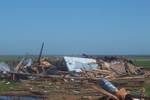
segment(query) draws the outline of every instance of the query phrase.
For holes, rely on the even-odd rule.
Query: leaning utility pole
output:
[[[42,54],[44,46],[44,42],[43,41],[42,45],[39,56],[38,57],[37,63],[40,65],[40,61]]]

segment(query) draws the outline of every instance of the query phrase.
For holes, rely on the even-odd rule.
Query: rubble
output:
[[[62,67],[68,70],[60,70],[62,66],[56,66],[49,63],[48,58],[41,58],[39,61],[41,62],[35,62],[33,63],[32,59],[27,59],[23,58],[20,62],[15,69],[15,72],[20,73],[41,74],[46,75],[58,75],[66,73],[72,76],[78,76],[83,77],[96,79],[94,78],[100,78],[113,79],[121,77],[130,76],[144,75],[144,71],[139,68],[126,60],[122,59],[113,58],[106,60],[106,57],[103,61],[103,59],[83,58],[79,57],[69,57],[65,56],[64,59],[63,63],[65,63],[66,64]]]
[[[11,73],[11,79],[16,80],[22,80],[26,79],[37,80],[42,79],[42,81],[45,80],[49,80],[57,85],[56,89],[60,89],[62,84],[68,84],[77,85],[71,90],[74,95],[81,95],[82,91],[80,91],[81,86],[85,87],[88,83],[93,85],[88,85],[90,89],[91,89],[97,93],[93,95],[101,94],[99,95],[102,95],[98,98],[101,100],[112,100],[129,100],[125,98],[133,98],[130,100],[134,100],[133,97],[135,96],[130,96],[128,91],[124,88],[125,84],[122,88],[118,88],[113,85],[110,81],[117,80],[118,82],[121,80],[129,80],[134,79],[139,80],[147,78],[150,76],[149,72],[146,72],[141,69],[133,64],[132,61],[123,58],[109,57],[99,58],[71,57],[65,56],[64,55],[63,60],[59,61],[63,63],[64,64],[52,64],[52,62],[46,57],[41,57],[41,54],[37,61],[33,60],[34,59],[24,57],[18,64],[14,69],[14,71],[11,71],[6,68],[6,71],[2,66],[0,69],[1,70],[9,72],[10,75]],[[32,87],[30,87],[30,92],[38,94],[38,93],[42,93],[38,90],[34,91]],[[42,92],[43,94],[41,95],[48,94],[48,90],[43,90],[47,92]],[[92,96],[82,96],[85,98],[86,97],[91,100]],[[59,65],[63,65],[64,66],[59,66]],[[144,95],[143,98],[145,97]]]
[[[93,77],[93,76],[96,77],[114,78],[122,77],[126,76],[139,75],[143,75],[145,74],[143,70],[136,66],[131,63],[132,62],[124,59],[114,58],[113,56],[112,58],[102,59],[97,59],[97,62],[99,66],[97,69],[92,70],[88,71],[84,69],[83,70],[82,72],[87,75]]]

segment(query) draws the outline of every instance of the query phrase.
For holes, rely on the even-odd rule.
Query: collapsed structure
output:
[[[56,66],[49,63],[48,58],[44,58],[40,60],[40,63],[33,63],[32,59],[27,59],[23,58],[20,62],[15,69],[16,72],[21,73],[41,74],[51,75],[52,74],[58,74],[58,72],[63,71],[69,72],[73,72],[81,74],[82,76],[99,78],[118,77],[134,75],[143,75],[144,73],[144,71],[140,68],[136,66],[127,60],[119,58],[114,59],[110,60],[108,57],[108,59],[104,58],[106,59],[101,58],[97,59],[90,58],[74,57],[70,57],[64,56],[63,59],[64,66]],[[58,70],[63,68],[60,67],[66,68],[63,70]]]
[[[120,89],[116,87],[110,82],[107,80],[112,80],[122,78],[127,76],[131,78],[135,76],[135,79],[149,77],[150,73],[145,73],[141,68],[134,65],[132,61],[125,58],[111,57],[95,57],[89,56],[84,54],[83,57],[71,57],[67,56],[61,57],[56,57],[57,59],[56,61],[52,61],[48,58],[46,57],[42,58],[42,53],[44,44],[43,42],[40,52],[40,54],[37,60],[32,60],[34,59],[24,57],[18,64],[14,69],[10,69],[8,65],[4,63],[1,63],[0,66],[0,77],[2,77],[8,79],[17,80],[28,79],[37,80],[42,78],[46,78],[54,80],[61,79],[58,81],[62,81],[67,83],[71,83],[71,87],[73,85],[77,85],[80,90],[80,86],[83,84],[89,84],[90,88],[95,89],[93,90],[98,92],[98,93],[106,95],[106,98],[105,96],[99,99],[102,100],[141,100],[139,99],[133,99],[129,92],[126,91],[126,89]],[[35,93],[35,90],[30,92]],[[141,77],[136,77],[138,76],[143,76]],[[144,98],[146,97],[142,97],[140,98]],[[90,97],[89,100],[91,100]]]
[[[140,68],[134,65],[131,61],[124,58],[112,57],[91,58],[79,57],[75,57],[63,56],[65,57],[60,57],[61,61],[58,61],[59,59],[59,57],[57,57],[57,61],[56,62],[58,64],[52,64],[52,60],[51,62],[48,57],[41,58],[38,61],[38,62],[30,58],[23,58],[16,67],[12,70],[11,70],[7,67],[0,67],[0,69],[1,71],[6,73],[6,72],[14,74],[18,77],[17,78],[21,79],[23,78],[19,76],[23,76],[27,79],[32,78],[29,76],[38,76],[35,78],[44,77],[50,77],[60,78],[66,82],[66,79],[75,80],[77,79],[81,81],[81,82],[86,79],[89,80],[94,80],[98,81],[99,85],[99,87],[92,85],[92,87],[94,90],[113,98],[115,100],[126,100],[124,99],[117,99],[115,98],[120,98],[120,95],[125,98],[125,96],[129,93],[123,89],[123,91],[122,93],[122,89],[118,89],[116,88],[105,79],[112,80],[128,76],[141,76],[145,75],[145,72]],[[112,89],[116,89],[116,93],[110,92],[109,90]],[[99,83],[100,80],[103,84]],[[55,76],[50,76],[52,75],[57,75]],[[105,99],[100,99],[103,100],[107,100]]]
[[[51,75],[55,75],[59,76],[57,78],[63,75],[62,79],[65,81],[67,81],[63,79],[74,79],[74,77],[76,77],[75,79],[82,79],[80,80],[86,79],[95,80],[95,79],[99,81],[99,80],[104,79],[112,80],[128,76],[140,76],[145,74],[143,70],[132,63],[133,62],[124,58],[110,57],[94,58],[76,57],[71,57],[65,56],[62,58],[61,56],[61,61],[56,61],[62,64],[52,64],[52,62],[48,59],[50,58],[41,58],[39,63],[36,62],[29,58],[23,58],[20,62],[15,69],[15,72],[21,74],[29,74],[34,75],[36,74],[37,76],[42,75],[47,76]],[[105,87],[110,88],[112,88],[108,86],[104,86],[99,84],[101,86],[99,87],[93,86],[92,88],[96,91],[98,91],[103,94],[108,95],[106,96],[111,97],[115,100],[126,100],[124,99],[114,99],[121,95],[125,98],[125,95],[129,94],[123,88],[123,92],[122,93],[122,89],[116,91],[117,94],[114,94],[108,91]],[[106,99],[102,99],[100,100],[104,100]],[[107,85],[107,80],[106,83]],[[66,76],[67,74],[67,78]]]
[[[118,87],[112,84],[110,81],[115,81],[119,82],[120,80],[124,82],[125,79],[126,83],[123,83],[123,87],[130,82],[135,86],[135,82],[137,84],[139,83],[141,87],[144,82],[145,82],[145,78],[149,78],[150,76],[150,72],[147,72],[139,67],[135,66],[133,62],[132,61],[122,57],[112,57],[114,56],[108,57],[99,57],[91,56],[84,54],[80,57],[73,57],[67,56],[61,57],[57,57],[50,59],[47,57],[43,57],[42,59],[42,53],[44,45],[44,43],[43,42],[38,59],[34,60],[31,58],[26,57],[22,58],[20,62],[13,68],[10,68],[7,64],[3,63],[0,63],[0,78],[2,79],[19,81],[23,80],[27,80],[27,83],[24,83],[24,85],[31,86],[29,89],[24,89],[31,93],[35,95],[40,95],[44,96],[48,94],[48,90],[50,93],[56,89],[60,92],[60,86],[64,93],[69,87],[69,94],[71,93],[70,92],[76,95],[76,94],[80,94],[82,91],[85,95],[85,92],[91,95],[86,98],[86,100],[93,100],[91,96],[100,96],[99,100],[150,100],[150,97],[145,97],[144,92],[144,88],[143,90],[140,94],[136,95],[131,95],[129,91],[128,91],[124,88],[122,88],[122,83],[118,83]],[[35,86],[40,83],[40,88],[39,90],[35,90],[31,87],[37,87]],[[49,87],[52,88],[54,87],[55,89],[49,90]],[[46,83],[46,86],[45,84],[41,86],[42,83]],[[58,95],[58,92],[56,92],[56,95]],[[90,92],[94,92],[93,91],[95,92],[90,94]],[[34,82],[38,82],[34,84],[33,85]],[[43,88],[45,90],[42,92]],[[73,100],[71,99],[66,99],[69,100]],[[129,87],[133,88],[132,86]],[[75,100],[77,99],[72,99]]]

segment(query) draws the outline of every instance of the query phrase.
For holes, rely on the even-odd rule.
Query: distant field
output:
[[[136,58],[132,59],[135,65],[139,66],[150,69],[150,58]]]
[[[141,61],[138,60],[134,61],[135,64],[139,66],[144,66],[142,67],[150,68],[150,60],[148,61],[142,61],[144,60]]]
[[[21,56],[0,56],[0,62],[5,62],[18,61],[23,57]]]
[[[150,56],[125,56],[128,58],[132,60],[133,60],[134,64],[136,64],[137,66],[146,67],[144,68],[149,68],[150,70]],[[21,60],[24,56],[21,56],[11,55],[9,56],[0,56],[0,62],[13,62],[13,61],[17,62]],[[35,58],[35,56],[29,56],[27,57]],[[50,57],[52,56],[47,56]],[[37,57],[36,58],[37,60]]]
[[[17,55],[19,56],[14,55],[11,55],[7,56],[0,56],[0,62],[16,62],[20,61],[23,57],[33,58],[34,60],[35,56],[23,56],[19,55],[21,56]],[[36,58],[37,58],[37,57],[36,56]]]

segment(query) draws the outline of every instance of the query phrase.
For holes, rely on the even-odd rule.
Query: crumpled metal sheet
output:
[[[88,71],[97,69],[98,68],[98,64],[97,64],[95,59],[84,58],[76,57],[69,57],[65,56],[64,59],[66,63],[67,67],[69,71],[81,72],[82,70],[80,69],[84,69]]]

